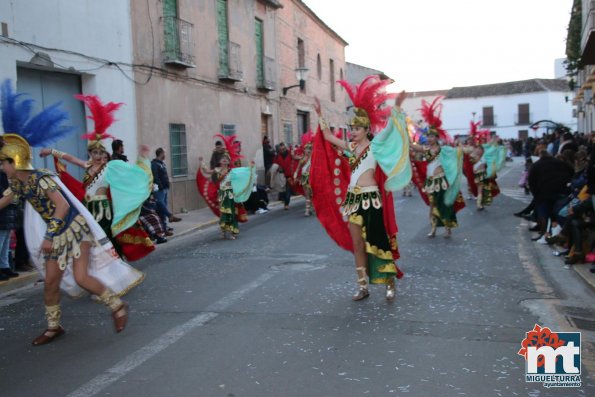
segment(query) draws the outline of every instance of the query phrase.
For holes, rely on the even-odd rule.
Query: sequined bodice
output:
[[[350,186],[356,186],[359,179],[364,173],[370,169],[374,171],[377,165],[377,162],[372,151],[371,150],[369,144],[359,156],[351,155],[349,159],[351,170]]]
[[[47,222],[53,215],[55,209],[55,205],[47,196],[46,191],[57,191],[61,192],[61,188],[56,184],[52,178],[52,173],[48,170],[33,170],[25,183],[20,180],[15,178],[10,181],[10,188],[15,195],[22,201],[27,200],[32,206],[42,217]]]

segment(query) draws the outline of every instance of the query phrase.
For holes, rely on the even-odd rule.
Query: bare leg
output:
[[[88,269],[91,244],[86,241],[80,244],[81,255],[73,261],[74,278],[78,285],[91,293],[96,294],[104,304],[111,309],[116,332],[122,331],[125,327],[128,318],[127,311],[127,304],[120,299],[116,294],[94,277],[88,274]]]
[[[46,274],[44,282],[44,292],[45,314],[48,325],[46,331],[33,340],[32,344],[36,346],[43,345],[51,342],[58,337],[64,334],[64,330],[61,326],[60,289],[60,283],[62,279],[63,273],[56,260],[48,260],[45,265],[46,269]]]
[[[369,295],[367,277],[367,255],[365,249],[365,241],[363,240],[361,227],[355,224],[349,223],[349,229],[354,248],[354,255],[356,267],[356,273],[358,277],[359,290],[357,294],[352,297],[353,300],[361,300],[367,298]]]
[[[476,202],[476,207],[478,211],[480,211],[484,209],[483,202],[482,204],[483,198],[483,184],[481,183],[480,182],[477,186],[478,190],[478,194]]]
[[[430,217],[431,229],[430,233],[426,234],[428,235],[426,236],[431,238],[435,237],[436,233],[437,226],[436,221],[434,217],[433,212],[434,207],[433,204],[430,204]]]

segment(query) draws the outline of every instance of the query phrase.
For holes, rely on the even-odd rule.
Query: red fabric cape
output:
[[[317,217],[329,236],[342,248],[351,252],[354,251],[353,244],[349,231],[347,222],[341,214],[340,208],[348,188],[351,171],[348,161],[329,143],[324,138],[319,127],[314,138],[310,178],[313,195],[312,201]],[[390,240],[394,259],[398,259],[400,256],[396,242],[397,227],[392,193],[385,190],[384,185],[387,178],[378,166],[375,176],[383,199],[383,217],[385,228]],[[403,273],[397,265],[397,278],[403,278]]]
[[[424,161],[418,161],[413,159],[413,154],[411,154],[412,176],[412,181],[417,188],[419,193],[426,205],[430,205],[428,196],[423,190],[426,177],[427,173],[427,163]]]
[[[478,189],[477,185],[474,180],[473,163],[471,162],[470,155],[466,153],[464,154],[463,167],[463,172],[467,180],[469,186],[474,196],[478,196]]]
[[[65,164],[61,163],[55,156],[54,159],[54,165],[58,176],[62,182],[68,189],[80,202],[84,202],[85,192],[85,188],[82,182],[79,181],[68,173]]]
[[[214,183],[210,178],[203,175],[200,169],[197,171],[196,180],[197,188],[199,193],[203,198],[208,206],[216,217],[220,217],[220,214],[218,200],[218,183]]]

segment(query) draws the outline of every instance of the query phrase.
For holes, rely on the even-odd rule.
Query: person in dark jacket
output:
[[[272,165],[274,161],[276,153],[272,146],[268,137],[269,136],[264,136],[262,145],[263,149],[263,157],[265,170],[265,174],[268,172]]]
[[[124,146],[123,141],[119,139],[114,139],[111,144],[112,148],[112,153],[111,160],[121,160],[125,162],[129,162],[126,155],[124,155]]]
[[[18,276],[19,274],[13,271],[10,266],[9,255],[10,237],[11,231],[17,228],[17,206],[13,204],[6,207],[0,210],[0,281],[5,281],[12,277]],[[4,172],[0,171],[0,191],[4,192],[9,186],[8,178]]]
[[[535,210],[539,227],[539,236],[532,239],[535,241],[541,238],[546,232],[548,220],[554,216],[553,211],[556,201],[562,198],[569,193],[568,186],[574,174],[574,169],[568,164],[551,156],[547,150],[540,151],[540,158],[529,170],[528,182],[530,190],[534,197],[535,203]]]
[[[214,169],[220,166],[220,163],[221,159],[225,153],[225,147],[224,147],[222,142],[220,141],[216,141],[215,143],[215,147],[212,153],[210,161],[210,169]]]
[[[177,222],[182,220],[174,215],[168,210],[168,195],[170,184],[167,169],[167,167],[164,162],[165,156],[165,152],[163,148],[158,148],[155,153],[157,157],[151,161],[151,166],[154,182],[157,186],[158,190],[154,192],[154,196],[157,201],[161,203],[160,208],[164,208],[164,212],[160,213],[163,224],[167,227],[167,219],[171,222]]]

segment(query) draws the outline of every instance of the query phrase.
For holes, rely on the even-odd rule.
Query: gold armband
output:
[[[320,117],[319,120],[319,125],[321,129],[321,130],[325,130],[329,129],[329,126],[326,120],[322,117]]]
[[[59,151],[55,149],[51,149],[51,154],[55,157],[59,157],[57,158],[63,159],[65,154],[64,152]]]

